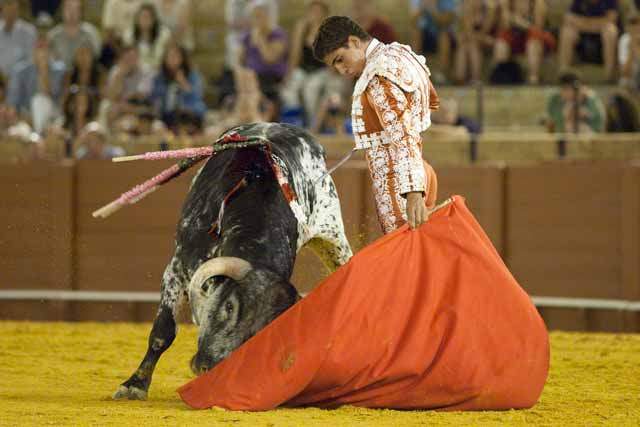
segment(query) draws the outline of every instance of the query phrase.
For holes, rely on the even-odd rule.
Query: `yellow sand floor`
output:
[[[195,411],[186,408],[174,390],[192,377],[187,363],[195,351],[197,331],[192,327],[181,327],[175,343],[161,360],[146,402],[112,401],[110,395],[116,388],[136,367],[145,350],[150,324],[40,323],[0,322],[0,426],[56,425],[85,426],[103,425],[134,426],[248,425],[253,426],[335,426],[492,425],[591,425],[640,426],[640,335],[552,333],[552,365],[549,379],[539,404],[531,410],[499,412],[443,413],[428,411],[371,410],[347,407],[336,410],[302,409],[249,413],[214,410]]]

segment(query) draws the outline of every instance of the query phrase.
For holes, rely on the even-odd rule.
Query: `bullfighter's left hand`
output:
[[[407,207],[407,217],[409,225],[411,229],[416,229],[427,220],[427,210],[424,198],[424,194],[421,192],[410,192],[406,194],[407,202],[406,209]]]

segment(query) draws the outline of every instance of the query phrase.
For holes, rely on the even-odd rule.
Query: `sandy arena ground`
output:
[[[192,378],[187,363],[195,351],[196,336],[194,327],[181,327],[175,343],[162,359],[155,374],[148,402],[111,401],[110,394],[137,366],[145,350],[150,324],[31,323],[0,322],[0,426],[52,425],[89,426],[103,425],[126,426],[250,425],[255,426],[366,426],[391,425],[403,427],[417,425],[591,425],[640,426],[640,335],[552,333],[552,367],[548,383],[539,404],[531,410],[519,411],[472,413],[441,413],[430,411],[406,411],[370,410],[348,407],[332,411],[315,409],[278,410],[260,413],[231,412],[220,410],[193,411],[189,409],[180,401],[175,389]]]

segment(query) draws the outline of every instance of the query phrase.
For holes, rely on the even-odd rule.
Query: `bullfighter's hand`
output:
[[[411,229],[415,229],[425,222],[427,218],[427,211],[423,193],[421,192],[411,192],[406,194],[407,200],[407,217],[409,225]]]

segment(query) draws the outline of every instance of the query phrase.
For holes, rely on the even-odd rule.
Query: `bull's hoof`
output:
[[[113,394],[112,398],[115,400],[121,400],[125,399],[130,400],[147,400],[147,393],[146,391],[133,386],[120,385],[117,391]]]

